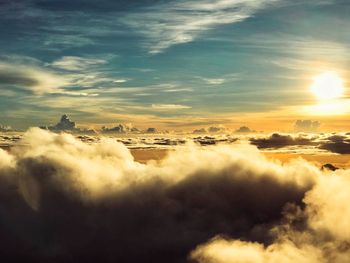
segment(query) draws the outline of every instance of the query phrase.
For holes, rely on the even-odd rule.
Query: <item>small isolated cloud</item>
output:
[[[221,125],[217,126],[211,126],[206,128],[202,128],[196,129],[192,132],[196,134],[201,133],[216,133],[227,132],[228,130],[225,126]]]
[[[152,104],[152,109],[159,110],[178,110],[185,109],[189,109],[193,108],[191,106],[176,104]]]
[[[219,85],[224,83],[225,81],[225,79],[219,78],[203,78],[201,79],[207,83],[207,84],[214,85]]]
[[[155,128],[151,127],[149,128],[147,128],[145,132],[148,133],[156,133],[159,131]]]
[[[85,58],[81,57],[73,56],[64,56],[62,58],[51,63],[51,66],[62,69],[72,71],[80,71],[88,69],[94,66],[105,64],[107,63],[107,61],[102,59]]]
[[[235,131],[235,132],[240,133],[248,133],[255,132],[255,131],[250,129],[250,128],[246,126],[242,126]]]
[[[222,125],[218,125],[220,126],[212,126],[207,129],[208,132],[211,133],[226,132],[227,130],[227,128]]]
[[[58,131],[73,131],[77,129],[76,124],[75,122],[71,121],[67,115],[65,113],[61,118],[59,122],[55,125],[53,126],[49,126],[48,128],[49,130]]]
[[[129,80],[123,79],[116,79],[118,80],[113,80],[114,83],[124,83],[128,81]]]
[[[139,129],[135,127],[134,127],[130,124],[119,124],[111,128],[103,126],[101,131],[104,133],[127,133],[132,132],[130,133],[135,133],[139,132]]]
[[[205,133],[208,131],[204,128],[198,128],[200,129],[196,129],[192,132],[195,134],[201,133]]]
[[[1,125],[0,123],[0,132],[6,132],[13,131],[13,130],[11,126]]]
[[[316,132],[320,126],[321,125],[319,121],[305,120],[297,120],[294,125],[294,130],[297,132]]]

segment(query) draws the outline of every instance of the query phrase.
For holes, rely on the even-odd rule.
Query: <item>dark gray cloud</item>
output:
[[[5,85],[27,86],[34,86],[39,84],[39,81],[31,76],[27,74],[18,74],[18,72],[10,71],[0,71],[0,82],[2,86]]]
[[[320,148],[331,152],[342,154],[350,154],[350,143],[348,142],[333,142],[331,143],[325,143],[320,146]]]
[[[348,135],[344,134],[332,134],[334,135],[327,136],[321,143],[319,147],[322,149],[332,152],[340,154],[349,154],[350,152],[350,139]]]
[[[313,145],[314,143],[312,139],[300,136],[294,137],[291,135],[283,135],[276,133],[273,134],[267,138],[250,138],[250,140],[251,144],[255,145],[259,148],[263,149],[264,148],[280,148],[288,146],[297,145]]]
[[[63,115],[62,115],[60,120],[57,124],[53,126],[49,126],[48,129],[55,131],[73,131],[77,130],[76,123],[70,120],[68,116],[65,114]]]
[[[157,128],[151,127],[149,128],[147,128],[145,132],[148,133],[157,133],[157,131],[158,133]]]

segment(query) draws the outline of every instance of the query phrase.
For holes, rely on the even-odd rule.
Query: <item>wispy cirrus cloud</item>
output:
[[[73,71],[78,71],[87,69],[93,66],[97,66],[102,64],[106,64],[107,62],[106,60],[102,59],[86,58],[74,56],[63,56],[63,57],[55,61],[51,64],[54,67],[66,70]]]
[[[7,63],[0,63],[0,86],[5,90],[10,89],[16,89],[25,90],[37,94],[52,93],[69,84],[68,83],[67,79],[54,73],[34,65],[23,65]]]
[[[5,56],[0,64],[0,86],[2,94],[9,91],[20,92],[24,92],[36,95],[56,94],[71,96],[96,96],[105,89],[109,89],[117,84],[124,83],[128,81],[127,79],[116,78],[100,67],[108,63],[108,59],[96,58],[88,58],[73,56],[65,56],[50,63],[46,63],[29,57],[13,56]]]
[[[152,104],[152,109],[159,110],[174,110],[185,109],[189,109],[193,108],[191,106],[175,104]]]
[[[197,38],[202,33],[221,25],[236,23],[240,22],[252,16],[258,11],[279,0],[266,1],[268,0],[220,0],[210,1],[206,0],[196,1],[184,1],[167,3],[146,8],[139,12],[129,14],[123,18],[123,22],[127,25],[133,28],[140,33],[146,36],[145,46],[151,54],[157,54],[174,45],[191,42]]]

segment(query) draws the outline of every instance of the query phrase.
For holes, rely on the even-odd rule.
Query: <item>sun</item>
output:
[[[343,81],[336,72],[330,71],[319,74],[320,75],[315,76],[313,80],[314,81],[311,87],[311,90],[317,98],[321,101],[326,101],[336,99],[342,97],[342,96],[344,92],[344,86]]]

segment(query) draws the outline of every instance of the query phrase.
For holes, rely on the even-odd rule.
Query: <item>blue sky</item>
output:
[[[142,1],[42,0],[0,1],[0,124],[21,128],[36,125],[53,123],[64,112],[80,123],[87,125],[102,125],[119,122],[135,123],[142,126],[150,124],[171,128],[216,124],[245,124],[244,116],[278,116],[278,112],[282,112],[280,118],[287,121],[297,118],[287,108],[299,108],[315,102],[308,89],[312,77],[326,70],[338,71],[347,85],[349,81],[350,43],[350,2],[346,0],[295,1],[281,0],[236,0]]]

